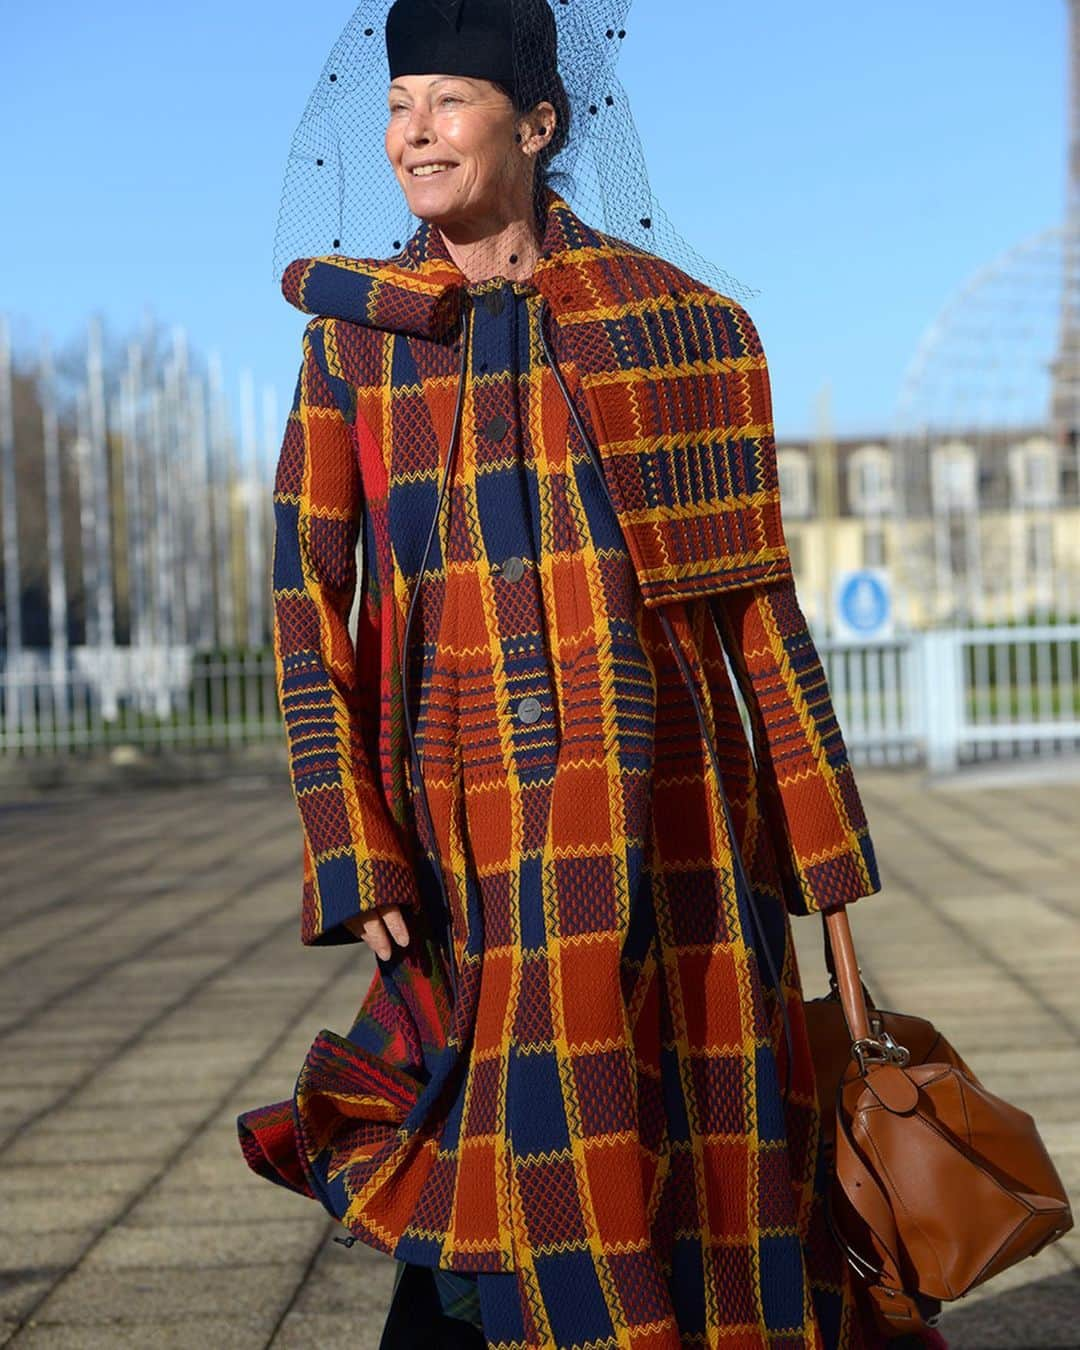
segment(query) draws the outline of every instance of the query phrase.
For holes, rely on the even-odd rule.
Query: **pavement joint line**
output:
[[[0,935],[21,923],[28,917],[48,913],[66,904],[75,902],[84,894],[88,883],[103,882],[109,879],[110,873],[105,869],[102,877],[83,874],[80,887],[64,893],[43,905],[34,903],[18,913],[0,928]],[[187,835],[166,850],[164,857],[169,857],[174,852],[178,852],[201,839],[212,839],[220,833],[220,825],[195,837]],[[198,819],[200,813],[205,811],[205,803],[192,803],[190,810],[184,813],[184,817]],[[119,875],[125,878],[136,875],[146,864],[138,863]],[[38,838],[33,841],[31,848],[40,846],[42,840]],[[47,838],[49,832],[43,832],[43,837]]]
[[[1040,854],[1053,857],[1070,869],[1076,866],[1078,860],[1049,841],[1040,839],[1034,850]],[[1077,910],[1069,907],[1068,902],[1055,900],[1041,895],[1035,895],[1041,902],[1068,918],[1075,919],[1079,916]],[[993,833],[993,824],[986,816],[980,813],[965,799],[960,809],[961,813]],[[1076,827],[1075,817],[1066,818],[1055,813],[1044,812],[1039,804],[1027,802],[1021,792],[1019,796],[1028,810],[1038,816],[1053,814],[1053,818]],[[978,863],[979,868],[985,872],[992,870],[984,863]],[[996,875],[1005,876],[1009,875],[998,871]]]
[[[962,866],[965,871],[975,871],[999,885],[1006,891],[1015,893],[1018,884],[1015,878],[959,847],[940,834],[924,821],[914,817],[893,801],[889,804],[893,814],[934,843],[945,857]],[[1025,888],[1024,895],[1059,916],[1075,921],[1078,916],[1075,909],[1041,893],[1036,888]],[[985,827],[987,823],[985,818],[972,811],[969,805],[967,812],[969,817]],[[1055,856],[1072,866],[1072,861],[1055,852]]]
[[[1077,823],[1075,815],[1058,810],[1051,802],[1041,802],[1031,801],[1028,806],[1035,814],[1048,816],[1075,829]],[[1032,785],[1013,790],[1013,795],[1027,801],[1038,788]]]
[[[119,904],[107,914],[89,921],[81,927],[66,928],[62,940],[87,936],[142,905],[151,897],[158,898],[177,891],[177,884],[170,883],[157,886],[148,885],[146,889],[132,897],[128,902]],[[51,949],[55,950],[58,939],[54,936],[45,939],[37,946],[29,949],[0,967],[0,977],[34,959]],[[192,870],[192,879],[202,878],[214,868],[220,867],[223,861],[236,848],[231,838],[223,847],[221,853],[205,864]],[[101,879],[101,884],[106,885],[115,880],[127,880],[137,875],[146,865],[141,864],[123,873]],[[85,885],[61,898],[65,905],[73,902],[87,890]],[[0,930],[0,939],[8,930],[25,922],[25,916],[21,916]],[[176,845],[178,850],[198,842],[189,837]],[[49,904],[34,912],[34,917],[49,912],[55,905]],[[221,834],[220,828],[209,837],[218,838]],[[256,841],[264,836],[256,836]]]
[[[141,1318],[111,1317],[85,1324],[97,1330],[106,1331],[110,1328],[172,1327],[203,1324],[214,1325],[238,1321],[248,1324],[250,1320],[248,1316],[225,1313],[180,1313],[155,1312],[153,1319]],[[44,1317],[36,1317],[19,1327],[12,1323],[9,1338],[2,1344],[10,1344],[13,1338],[25,1331],[35,1331],[41,1329],[71,1329],[75,1324],[69,1321]],[[263,1269],[278,1267],[287,1270],[294,1267],[296,1263],[280,1262],[262,1262],[258,1268]],[[166,1272],[177,1267],[129,1267],[130,1270],[141,1269],[152,1270],[156,1273]],[[241,1266],[236,1269],[253,1269],[255,1266]],[[1076,1350],[1066,1346],[1064,1350]]]
[[[211,841],[221,833],[221,819],[201,825],[208,813],[204,795],[197,801],[185,803],[173,811],[174,803],[170,800],[153,812],[153,828],[139,831],[138,836],[125,836],[114,841],[119,846],[159,845],[162,849],[162,857],[169,857],[194,842]],[[99,819],[108,821],[119,802],[95,802],[99,810],[78,812],[78,825],[85,830],[93,829]],[[239,801],[236,806],[240,815],[240,828],[245,829],[262,818],[265,802],[252,802],[249,810],[244,803]],[[57,834],[57,822],[53,827],[33,835],[27,846],[27,851],[33,853]],[[158,845],[162,835],[158,817],[166,817],[171,830],[194,828],[194,833],[186,833],[180,839],[171,834],[164,844]],[[136,800],[125,804],[132,812],[144,806],[144,801]],[[106,880],[109,868],[104,868],[104,876],[94,876],[94,880]],[[37,905],[21,913],[36,913]],[[0,818],[5,808],[0,805]],[[131,871],[139,869],[137,863]]]
[[[302,1277],[295,1285],[291,1294],[281,1313],[275,1322],[266,1345],[266,1350],[270,1350],[282,1329],[286,1319],[295,1307],[322,1254],[333,1227],[337,1226],[327,1215],[327,1221],[305,1264]]]
[[[81,871],[78,886],[58,894],[44,904],[29,903],[25,909],[14,912],[0,930],[0,936],[39,916],[48,915],[80,902],[89,888],[105,886],[115,881],[126,883],[148,869],[160,865],[175,865],[174,855],[220,837],[221,830],[205,833],[185,834],[177,840],[174,846],[155,855],[152,861],[140,856],[127,868],[118,872],[109,867]],[[159,891],[164,888],[158,885],[155,890]],[[28,884],[16,881],[15,885]]]
[[[280,1224],[269,1203],[248,1203],[246,1186],[254,1183],[235,1146],[235,1116],[252,1104],[287,1095],[275,1086],[283,1074],[291,1080],[310,1037],[303,1029],[321,999],[330,1018],[338,981],[351,982],[358,946],[340,948],[334,971],[316,991],[311,988],[324,966],[289,955],[275,920],[282,907],[230,898],[225,918],[200,941],[185,942],[175,956],[153,950],[169,937],[152,936],[72,1007],[61,990],[26,991],[60,1001],[18,1033],[19,1054],[55,1047],[77,1073],[72,1049],[83,1055],[84,1040],[59,1041],[55,1027],[75,1017],[78,1029],[122,1024],[123,1043],[113,1035],[85,1049],[86,1056],[101,1056],[102,1085],[49,1088],[61,1094],[39,1109],[41,1090],[19,1107],[35,1111],[28,1137],[45,1142],[67,1116],[109,1145],[109,1131],[123,1130],[123,1116],[111,1106],[131,1083],[141,1106],[143,1089],[166,1111],[176,1101],[184,1116],[183,1131],[162,1136],[162,1151],[126,1168],[122,1158],[99,1178],[111,1194],[85,1211],[77,1232],[63,1227],[66,1166],[49,1192],[52,1241],[34,1231],[47,1273],[20,1293],[34,1305],[0,1318],[0,1346],[88,1338],[150,1345],[162,1341],[211,1346],[230,1343],[230,1327],[262,1350],[303,1343],[375,1345],[384,1311],[370,1259],[358,1263],[359,1295],[344,1293],[341,1313],[322,1302],[323,1280],[337,1290],[338,1261],[328,1236],[338,1228],[316,1202],[288,1241],[261,1241],[262,1223]],[[1032,995],[1029,977],[1080,1022],[1080,987],[1066,967],[1080,934],[1075,909],[1052,919],[1054,895],[1070,903],[1072,878],[1080,869],[1080,850],[1067,856],[1073,818],[1063,813],[1071,800],[1080,805],[1080,783],[1053,791],[1053,811],[1042,811],[1036,784],[1013,794],[972,783],[971,800],[932,794],[916,774],[882,769],[860,782],[867,800],[889,818],[880,850],[891,871],[894,856],[909,870],[896,877],[895,906],[871,906],[855,920],[867,935],[862,966],[873,989],[883,973],[886,990],[909,989],[908,1004],[939,997],[939,1023],[947,1028],[955,1008],[961,1049],[966,1035],[989,1072],[1000,1071],[1003,1092],[1025,1092],[1038,1120],[1041,1106],[1047,1111],[1046,1139],[1067,1183],[1080,1186],[1080,1146],[1070,1134],[1076,1090],[1068,1080],[1051,1081],[1044,1041],[1072,1035],[1068,1016]],[[101,840],[99,855],[120,868],[115,877],[141,874],[128,860],[137,852],[147,875],[154,875],[153,836],[159,830],[164,841],[179,812],[162,800],[188,807],[197,795],[200,810],[214,816],[220,831],[248,839],[268,815],[284,824],[274,783],[231,810],[225,784],[206,782],[182,796],[165,783],[157,798],[145,789],[110,796],[106,805],[57,812],[51,832],[45,809],[27,834],[7,831],[12,849],[30,833],[46,867],[46,891],[78,868],[78,840]],[[1035,1271],[1015,1283],[1015,1294],[1029,1297],[1025,1316],[1017,1315],[1010,1279],[982,1290],[987,1303],[1000,1302],[1003,1318],[978,1321],[978,1299],[948,1305],[942,1333],[959,1347],[1009,1346],[1016,1350],[1075,1350],[1060,1342],[1074,1318],[1053,1316],[1052,1287],[1062,1289],[1064,1309],[1075,1309],[1080,1280],[1080,1245],[1068,1240],[1054,1247],[1061,1272],[1048,1283]],[[114,934],[139,941],[138,929],[169,919],[172,906],[199,904],[208,867],[192,868],[187,886],[183,849],[202,860],[215,844],[200,834],[159,855],[169,887],[139,887],[148,915],[135,926],[116,908],[109,917],[91,920],[68,905],[52,912],[93,924],[101,935],[63,945],[56,968],[37,963],[37,970],[57,980],[84,981],[88,964],[111,957]],[[264,1000],[263,991],[280,980],[270,1019],[256,1016],[247,1048],[227,1065],[214,1047],[219,1019],[243,1019]],[[187,1065],[205,1030],[214,1071],[192,1084],[153,1070],[154,1046],[177,1050]],[[1061,969],[1055,987],[1040,968],[1038,947],[1016,945],[1016,909],[1022,907],[1037,927],[1051,929],[1046,968]],[[8,1152],[2,1170],[31,1198],[48,1163],[35,1143],[36,1161],[17,1162]],[[898,956],[920,928],[929,929],[939,972],[931,976]],[[234,1293],[254,1283],[267,1288],[258,1312],[239,1326]],[[209,1254],[200,1235],[242,1215],[249,1238],[216,1238]],[[275,847],[257,846],[229,866],[238,873],[285,853],[284,842]],[[124,1302],[123,1291],[133,1287],[169,1288],[175,1291],[167,1310],[143,1291],[134,1305]],[[980,1009],[986,1009],[986,1026],[1031,1027],[999,1044],[979,1027]],[[181,1007],[163,1008],[152,1002],[190,979]],[[817,957],[820,937],[800,925],[795,937]],[[305,1337],[302,1318],[310,1303],[318,1310],[316,1331]],[[109,885],[109,875],[84,869],[91,890]],[[149,1246],[139,1247],[135,1229],[155,1230]],[[202,1197],[174,1210],[172,1196]],[[8,886],[11,907],[21,899],[20,885]],[[77,841],[71,848],[48,845],[69,835]],[[26,1010],[12,998],[8,1015],[18,1017]],[[387,1261],[362,1245],[359,1257]],[[14,1232],[13,1260],[20,1260],[19,1234]],[[96,1101],[110,1114],[95,1122]],[[804,983],[811,964],[799,953]],[[1029,892],[1033,884],[1045,887],[1045,896]],[[124,1017],[112,1009],[113,1000],[123,1004]],[[1041,1286],[1051,1306],[1043,1313]],[[93,1319],[82,1332],[84,1313]],[[925,813],[936,829],[921,823]],[[151,1129],[156,1116],[141,1123]]]
[[[226,1089],[215,1098],[210,1108],[192,1130],[116,1213],[101,1225],[73,1262],[68,1263],[60,1276],[16,1321],[14,1335],[18,1335],[35,1316],[36,1312],[70,1276],[80,1269],[86,1257],[109,1231],[120,1224],[182,1158],[184,1153],[208,1130],[235,1092],[258,1073],[294,1032],[295,1026],[327,993],[340,978],[348,964],[344,956],[328,975],[287,1019],[284,1024],[239,1080],[231,1082]],[[275,926],[272,932],[245,950],[243,956],[247,957],[294,920],[290,918]],[[320,1247],[332,1225],[328,1215],[326,1227],[319,1241]],[[288,1266],[293,1263],[277,1263]],[[305,1279],[309,1267],[305,1267]]]
[[[103,1060],[90,1064],[83,1075],[63,1089],[58,1096],[23,1119],[5,1135],[0,1135],[0,1160],[20,1135],[44,1117],[61,1108],[88,1083],[136,1046],[162,1021],[189,1002],[200,991],[238,964],[245,957],[267,945],[295,924],[295,917],[289,916],[276,924],[251,945],[229,954],[223,962],[201,976],[115,1047]],[[188,926],[186,920],[157,940],[161,941]],[[242,895],[249,894],[250,885],[245,885]],[[99,974],[115,967],[102,967]],[[243,896],[237,895],[230,903],[235,903]],[[272,869],[271,876],[283,869]]]
[[[133,950],[119,956],[106,964],[93,967],[85,976],[49,997],[20,1018],[0,1028],[0,1033],[5,1037],[21,1032],[71,997],[85,992],[104,977],[145,955],[153,947],[188,929],[207,916],[222,913],[246,897],[254,885],[263,884],[294,870],[294,862],[276,864],[252,876],[246,876],[231,898],[216,898],[192,915],[187,915],[173,927],[156,935]]]
[[[1048,1001],[1039,989],[982,941],[977,932],[966,927],[941,908],[933,896],[894,863],[890,863],[890,871],[907,891],[920,902],[954,935],[958,935],[967,946],[980,954],[985,962],[1022,990],[1031,1001],[1052,1021],[1064,1024],[1076,1037],[1080,1038],[1080,1026],[1067,1014]]]

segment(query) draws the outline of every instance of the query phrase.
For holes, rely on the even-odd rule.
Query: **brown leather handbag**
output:
[[[943,1301],[953,1300],[1063,1235],[1074,1225],[1068,1199],[1031,1116],[989,1092],[944,1037],[925,1019],[876,1009],[862,984],[845,910],[824,915],[831,993],[804,1005],[833,1173],[829,1222],[888,1337],[924,1330],[936,1321]]]
[[[1065,1192],[1030,1115],[989,1093],[942,1035],[927,1020],[875,1009],[862,984],[846,912],[843,908],[823,916],[832,989],[828,997],[803,1003],[833,1169],[828,1205],[830,1224],[874,1310],[884,1336],[896,1337],[924,1331],[935,1321],[944,1300],[953,1300],[1067,1232],[1074,1224]],[[662,609],[659,618],[692,700],[713,771],[732,846],[732,863],[760,941],[758,949],[776,989],[779,982],[740,853],[717,754],[691,667]],[[787,1037],[791,1028],[781,1001]]]

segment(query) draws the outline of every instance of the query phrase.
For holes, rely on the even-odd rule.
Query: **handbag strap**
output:
[[[837,991],[853,1044],[872,1040],[866,992],[863,985],[846,908],[842,907],[822,914],[825,943],[826,961],[831,979]]]

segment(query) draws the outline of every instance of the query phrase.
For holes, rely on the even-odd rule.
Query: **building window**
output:
[[[1022,507],[1051,507],[1059,500],[1059,469],[1057,453],[1051,440],[1044,437],[1036,437],[1009,450],[1009,465],[1012,499],[1015,505]]]
[[[966,577],[969,572],[969,559],[970,543],[967,525],[961,520],[955,520],[949,523],[948,534],[948,566],[953,576],[959,578]]]
[[[857,448],[850,456],[847,465],[849,497],[853,513],[868,515],[882,514],[892,510],[894,497],[892,456],[886,447],[879,445],[868,445]]]
[[[1037,521],[1027,524],[1025,539],[1025,560],[1027,572],[1036,576],[1053,574],[1053,535],[1049,522]]]
[[[777,453],[778,472],[780,487],[781,509],[784,517],[794,519],[807,519],[811,513],[810,468],[806,451],[792,448],[780,448]]]
[[[933,448],[932,452],[931,481],[934,509],[940,511],[975,511],[978,505],[977,460],[974,448],[962,443],[951,443]]]
[[[867,567],[877,567],[882,568],[888,566],[886,533],[883,528],[868,525],[862,531],[862,566]]]

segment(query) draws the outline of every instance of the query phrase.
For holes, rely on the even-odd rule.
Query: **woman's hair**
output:
[[[541,102],[550,102],[556,110],[556,124],[553,136],[538,154],[533,181],[533,202],[539,224],[542,224],[540,208],[545,190],[551,185],[550,163],[568,143],[571,127],[571,104],[561,76],[553,71],[543,87],[530,89],[527,97],[516,96],[513,90],[505,84],[495,81],[495,85],[511,100],[517,113],[526,115]]]

